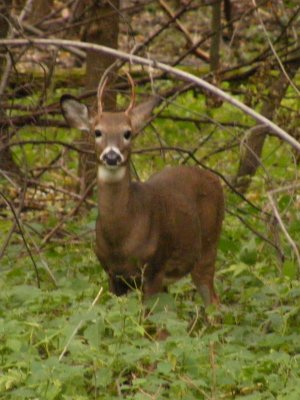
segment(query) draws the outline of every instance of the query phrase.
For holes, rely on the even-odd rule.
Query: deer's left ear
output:
[[[61,107],[62,113],[66,121],[70,126],[78,129],[82,131],[89,132],[90,130],[90,125],[89,114],[87,106],[81,103],[74,97],[70,95],[63,95],[60,100]]]
[[[129,115],[130,115],[131,122],[134,134],[138,132],[147,122],[149,119],[154,108],[159,104],[160,100],[158,96],[153,96],[148,100],[133,108]]]

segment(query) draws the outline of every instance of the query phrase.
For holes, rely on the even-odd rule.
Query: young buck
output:
[[[152,98],[136,107],[133,80],[128,76],[132,89],[130,105],[125,112],[104,112],[102,108],[102,99],[106,81],[98,89],[98,105],[97,112],[90,115],[87,107],[70,95],[64,95],[61,99],[62,112],[69,125],[83,131],[89,131],[94,138],[97,162],[98,208],[99,213],[96,225],[96,255],[109,277],[110,289],[115,295],[122,295],[130,288],[140,286],[145,297],[163,291],[168,284],[177,280],[190,273],[194,282],[206,305],[219,302],[213,285],[217,248],[224,212],[224,198],[221,184],[217,176],[210,172],[194,166],[168,167],[153,176],[146,182],[133,182],[131,178],[130,161],[132,141],[149,118],[153,109],[158,103],[157,98]]]

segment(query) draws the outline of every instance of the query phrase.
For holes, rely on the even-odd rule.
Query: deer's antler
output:
[[[125,112],[126,115],[130,114],[135,105],[135,87],[134,82],[131,76],[127,71],[126,74],[129,82],[131,86],[131,98],[130,103],[128,107]]]
[[[103,75],[99,83],[97,91],[98,107],[98,114],[101,115],[103,111],[103,97],[104,91],[108,81],[108,76],[107,76],[109,71],[107,69]],[[135,87],[134,82],[131,76],[127,71],[126,74],[129,82],[131,86],[131,97],[129,105],[126,110],[125,113],[127,116],[131,112],[135,105]]]
[[[105,78],[100,80],[100,82],[98,86],[97,92],[98,110],[98,114],[101,115],[103,111],[102,100],[103,95],[108,79],[107,75]]]

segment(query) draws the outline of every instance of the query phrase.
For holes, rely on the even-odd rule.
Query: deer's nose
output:
[[[114,151],[115,150],[110,150],[103,156],[103,160],[107,165],[111,166],[115,166],[119,164],[122,160],[121,155]]]

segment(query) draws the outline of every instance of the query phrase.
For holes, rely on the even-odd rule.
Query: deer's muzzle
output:
[[[110,167],[115,167],[120,165],[124,160],[124,158],[118,149],[110,147],[104,150],[100,157],[100,161],[101,161],[105,164]]]

